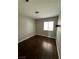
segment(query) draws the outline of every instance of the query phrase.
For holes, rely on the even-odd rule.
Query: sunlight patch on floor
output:
[[[52,49],[52,44],[44,41],[43,44],[43,48],[48,51],[51,51]]]

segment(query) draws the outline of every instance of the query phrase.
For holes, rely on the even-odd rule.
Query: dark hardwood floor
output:
[[[45,37],[36,35],[36,36],[30,38],[18,44],[18,59],[58,59],[58,55],[57,50],[56,43],[55,39]]]

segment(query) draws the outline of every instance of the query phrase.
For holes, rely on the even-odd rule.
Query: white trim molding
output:
[[[52,38],[56,39],[57,38],[47,36],[45,35],[39,34],[36,34],[32,35],[28,37],[26,37],[22,39],[19,41],[17,42],[19,43],[32,37],[36,35],[44,36],[45,37]]]
[[[56,39],[57,38],[46,36],[47,35],[37,34],[36,35],[44,36],[45,37],[52,38]]]
[[[32,37],[36,35],[32,35],[28,37],[26,37],[24,38],[17,42],[19,43]]]

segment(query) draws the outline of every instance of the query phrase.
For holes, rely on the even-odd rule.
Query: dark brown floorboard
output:
[[[56,47],[56,43],[55,39],[45,37],[36,35],[36,36],[30,38],[18,44],[18,59],[58,59],[57,48]]]

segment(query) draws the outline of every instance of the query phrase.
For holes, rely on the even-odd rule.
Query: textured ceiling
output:
[[[59,14],[61,7],[60,9],[61,2],[60,4],[61,0],[29,0],[29,2],[27,2],[24,0],[18,0],[18,13],[21,15],[27,16],[35,19],[42,18],[44,18],[56,16]],[[36,15],[35,11],[39,11],[38,15],[37,13]]]

